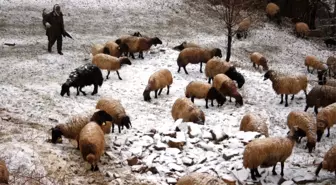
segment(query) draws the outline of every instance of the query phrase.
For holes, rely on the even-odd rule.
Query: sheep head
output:
[[[64,95],[66,92],[69,97],[70,95],[70,85],[68,83],[64,83],[62,86],[60,95],[63,96],[64,96]]]
[[[121,65],[126,65],[124,64],[131,65],[131,60],[130,62],[129,58],[125,57],[120,57],[119,60]]]
[[[183,43],[177,46],[173,47],[174,50],[177,50],[182,51],[184,49],[187,42],[185,41],[183,42],[181,42]]]
[[[121,52],[128,52],[129,48],[127,44],[123,43],[119,44],[117,45],[119,45],[118,50]]]
[[[132,127],[131,122],[129,116],[125,116],[123,117],[122,117],[121,121],[121,125],[126,127],[128,129]]]
[[[264,81],[271,78],[275,75],[275,71],[273,70],[268,70],[264,75]]]
[[[135,33],[131,36],[142,37],[141,33],[139,32],[133,32]]]
[[[241,73],[237,72],[235,67],[233,66],[231,66],[225,74],[231,79],[237,82],[238,86],[238,88],[240,88],[244,85],[245,81],[245,79]]]
[[[319,85],[323,85],[326,84],[326,78],[327,70],[318,70],[318,83]]]
[[[51,132],[52,137],[51,141],[53,142],[51,143],[57,144],[55,143],[60,143],[62,141],[62,137],[63,133],[61,132],[60,128],[56,126],[57,127],[55,127],[51,129],[52,133]]]
[[[114,120],[112,116],[105,111],[101,110],[96,112],[92,115],[92,116],[90,120],[90,121],[94,121],[98,123],[100,125],[101,125],[105,122],[109,121],[112,122]]]
[[[221,49],[217,48],[216,48],[212,50],[213,54],[213,56],[216,56],[221,58],[222,56],[222,54]]]
[[[156,46],[158,44],[162,44],[162,41],[157,37],[155,37],[151,39],[153,45]]]

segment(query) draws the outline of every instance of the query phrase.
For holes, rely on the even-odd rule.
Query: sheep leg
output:
[[[315,105],[314,107],[314,111],[317,116],[318,113],[318,109]]]
[[[79,87],[77,87],[77,94],[76,94],[78,97],[79,93]]]
[[[129,53],[133,60],[134,58],[135,60],[134,54],[130,52],[131,53]]]
[[[110,72],[109,70],[106,77],[106,79],[108,79]]]
[[[261,177],[261,176],[257,168],[255,170],[255,174],[257,177]]]
[[[229,101],[232,102],[231,97],[231,95]]]
[[[330,135],[330,127],[328,127],[328,133],[326,137],[329,137]]]
[[[155,90],[155,98],[158,98],[157,94],[158,92],[158,90]]]
[[[114,133],[114,124],[112,124],[112,133]]]
[[[317,177],[319,173],[322,168],[322,163],[323,165],[322,161],[317,168],[315,172],[315,174]],[[335,174],[336,176],[336,172],[335,170]]]
[[[202,62],[200,62],[200,73],[202,73]]]
[[[77,140],[77,148],[75,149],[80,150],[79,145],[79,140]]]
[[[208,99],[207,98],[205,99],[206,103],[206,107],[208,110]]]
[[[215,100],[213,98],[211,101],[211,106],[214,107],[213,101]]]
[[[273,167],[272,173],[273,175],[277,175],[276,170],[275,172],[276,165],[276,163]]]
[[[87,94],[83,91],[82,90],[83,86],[82,85],[79,89],[80,92],[83,93],[84,96]]]
[[[313,68],[311,72],[312,75],[315,69]]]
[[[250,172],[251,170],[251,176],[252,180],[256,180],[256,178],[254,174],[255,169],[251,169]]]
[[[94,170],[95,171],[99,171],[98,165],[95,165]]]
[[[191,100],[194,104],[194,98],[196,97],[192,96],[191,95]]]
[[[121,126],[119,124],[118,127],[119,133],[121,133]]]
[[[294,98],[294,93],[291,98],[292,101]]]
[[[253,67],[256,68],[256,65],[253,61],[252,64],[253,62]]]
[[[284,167],[284,162],[281,162],[281,174],[279,175],[284,176],[284,171],[283,173]]]
[[[91,95],[97,94],[98,92],[98,85],[96,84],[94,84],[94,89]]]
[[[139,58],[144,59],[142,50],[140,53],[139,51]],[[141,58],[140,56],[141,54]]]
[[[163,88],[161,88],[158,93],[158,95],[161,95],[161,91],[162,93]]]
[[[211,78],[209,76],[208,83],[211,84]]]
[[[309,74],[310,73],[309,66],[307,66],[307,70]]]
[[[283,102],[283,94],[281,94],[281,100],[280,104],[284,103]]]
[[[180,67],[181,69],[180,65],[177,72],[179,73],[180,71]]]
[[[307,104],[304,111],[306,112],[308,109],[309,108]]]
[[[167,95],[169,95],[170,86],[168,84],[167,87]]]
[[[285,101],[285,107],[288,107],[288,96],[289,95],[285,94],[285,99],[286,103]]]
[[[119,72],[117,70],[116,72],[120,81],[121,80],[123,79],[121,78]]]

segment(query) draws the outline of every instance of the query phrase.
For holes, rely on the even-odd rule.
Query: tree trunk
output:
[[[318,2],[317,1],[313,1],[312,4],[310,11],[309,20],[308,24],[310,29],[316,29],[315,24],[316,15],[317,11]]]
[[[229,62],[230,60],[231,54],[232,36],[232,27],[230,26],[228,26],[228,42],[227,46],[226,61]]]

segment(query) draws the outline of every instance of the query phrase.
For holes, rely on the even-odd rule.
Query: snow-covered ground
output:
[[[237,133],[241,118],[248,112],[256,112],[268,119],[270,136],[285,136],[287,132],[286,118],[289,112],[295,110],[303,110],[305,106],[305,98],[303,92],[299,93],[287,108],[279,104],[281,98],[273,91],[270,81],[263,81],[263,72],[253,69],[249,59],[249,52],[256,51],[263,53],[269,60],[270,68],[288,73],[307,73],[303,63],[305,55],[315,55],[324,61],[336,51],[328,51],[322,43],[309,40],[297,39],[292,32],[292,28],[279,28],[262,18],[253,26],[247,39],[242,41],[234,40],[232,60],[246,79],[245,85],[239,91],[244,97],[244,106],[236,107],[234,102],[226,102],[222,108],[212,107],[205,109],[205,100],[196,100],[195,102],[206,114],[206,124],[200,128],[202,134],[194,139],[187,137],[187,145],[180,153],[175,150],[157,151],[153,149],[157,140],[168,141],[167,136],[147,136],[150,130],[155,129],[162,134],[175,129],[175,124],[171,115],[171,108],[176,98],[184,96],[185,86],[192,80],[206,81],[206,75],[199,73],[199,65],[187,65],[188,75],[177,72],[176,60],[179,52],[170,49],[185,40],[195,42],[208,47],[220,47],[225,57],[226,45],[226,37],[218,20],[211,17],[206,13],[196,11],[181,0],[170,1],[156,0],[134,0],[130,1],[110,0],[57,1],[25,0],[0,0],[0,41],[1,45],[0,56],[0,107],[2,120],[0,126],[0,158],[5,159],[11,173],[11,183],[20,184],[31,177],[29,184],[38,184],[36,179],[41,178],[44,184],[139,184],[144,181],[138,179],[149,179],[155,184],[165,184],[168,177],[177,177],[194,170],[201,170],[212,173],[207,167],[213,168],[219,174],[235,175],[230,177],[238,177],[243,183],[251,181],[248,171],[242,167],[242,156],[243,146],[240,141],[241,133]],[[133,129],[107,135],[108,155],[104,155],[100,164],[100,172],[92,173],[81,157],[80,152],[66,141],[56,146],[45,141],[50,137],[49,129],[57,124],[66,122],[71,116],[93,110],[98,99],[106,95],[120,100],[130,117],[133,125]],[[104,43],[109,40],[113,40],[124,34],[129,34],[138,31],[146,35],[160,38],[164,44],[152,48],[151,52],[144,55],[145,59],[132,59],[132,65],[123,67],[119,72],[123,80],[118,80],[116,73],[112,72],[99,90],[98,95],[76,96],[73,88],[70,97],[60,97],[61,84],[65,82],[69,74],[74,68],[91,61],[90,48],[91,43]],[[305,148],[305,139],[294,148],[292,156],[286,161],[284,179],[291,180],[296,177],[312,175],[327,150],[331,147],[336,135],[332,127],[330,138],[323,137],[322,142],[317,144],[316,148],[310,155]],[[57,55],[55,43],[52,54],[47,52],[47,40],[41,21],[42,8],[51,9],[55,3],[59,3],[64,14],[65,28],[76,40],[65,38],[63,42],[64,56]],[[158,99],[153,98],[150,103],[143,101],[142,93],[147,83],[148,78],[153,72],[166,67],[173,73],[174,81],[168,96],[164,91]],[[146,165],[155,161],[159,174],[148,172],[141,174],[132,172],[125,159],[137,153]],[[203,135],[214,129],[224,131],[230,138],[216,144]],[[276,184],[281,176],[271,176],[271,169],[264,169],[261,180],[262,184]],[[317,180],[325,185],[329,179],[335,180],[333,174],[322,170]],[[188,167],[180,162],[183,157],[194,158],[194,161],[202,162],[201,169],[194,165]],[[237,156],[226,161],[222,156],[230,151],[237,152]],[[316,83],[316,74],[309,76],[310,82],[309,89]],[[82,89],[87,92],[92,92],[93,86]],[[5,46],[4,43],[16,43],[14,47]],[[208,158],[205,162],[201,159],[204,155]],[[104,78],[107,71],[103,71]],[[309,112],[314,112],[310,107]]]

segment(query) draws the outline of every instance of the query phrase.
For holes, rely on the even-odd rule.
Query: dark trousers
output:
[[[48,42],[49,40],[48,45],[48,51],[51,52],[51,49],[55,42],[57,41],[57,51],[60,52],[62,51],[62,35],[61,35],[57,37],[55,36],[48,36]]]

